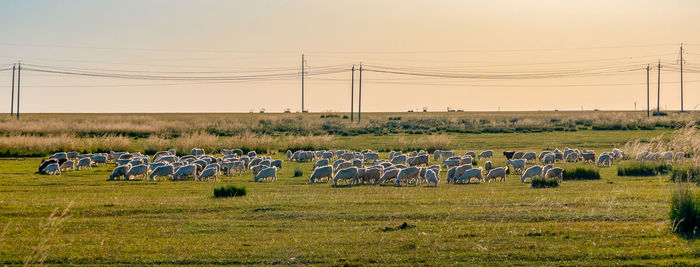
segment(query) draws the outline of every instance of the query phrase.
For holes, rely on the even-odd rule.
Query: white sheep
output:
[[[456,182],[456,179],[459,177],[466,171],[473,168],[474,167],[470,164],[465,164],[457,166],[456,166],[449,169],[447,175],[446,180],[448,183],[452,182]]]
[[[60,166],[56,163],[50,163],[52,164],[48,164],[43,170],[44,174],[51,175],[60,175],[61,173]]]
[[[482,158],[493,159],[493,151],[491,150],[487,150],[482,152],[478,155],[478,159],[481,160]]]
[[[292,159],[291,158],[293,154],[291,151],[292,150],[287,150],[285,154],[288,161]]]
[[[60,165],[60,170],[63,171],[67,171],[69,168],[71,171],[75,170],[74,164],[75,166],[75,164],[73,160],[68,160],[64,162]]]
[[[674,156],[674,161],[677,162],[681,162],[679,163],[683,164],[685,156],[685,153],[683,152],[676,152]]]
[[[429,156],[427,155],[420,155],[415,157],[410,161],[408,161],[409,166],[420,166],[422,165],[429,166]]]
[[[545,154],[541,159],[541,163],[545,165],[550,164],[554,164],[555,162],[555,155],[552,153],[547,153],[549,154]]]
[[[173,176],[173,180],[183,180],[190,177],[194,180],[197,180],[197,169],[196,165],[192,164],[188,165],[186,165],[181,167],[174,172]]]
[[[411,167],[403,169],[398,173],[396,180],[395,179],[397,186],[401,186],[401,183],[404,182],[408,183],[412,180],[415,180],[417,184],[418,183],[420,171],[420,169],[416,167]]]
[[[486,183],[491,181],[489,180],[494,180],[499,179],[504,182],[505,182],[506,177],[507,167],[497,167],[499,168],[494,168],[489,171],[488,172],[485,178]]]
[[[493,165],[494,164],[490,161],[486,161],[484,164],[484,169],[487,173],[494,168]]]
[[[352,167],[350,168],[344,169],[336,172],[336,173],[333,178],[334,184],[334,185],[338,185],[339,181],[345,181],[350,180],[350,184],[352,185],[357,183],[358,177],[358,168],[356,167]]]
[[[213,177],[216,181],[218,178],[218,172],[219,174],[217,167],[207,167],[201,172],[198,178],[199,181],[201,181],[205,179],[208,180]]]
[[[321,166],[315,169],[312,174],[309,180],[310,182],[311,183],[322,182],[323,178],[327,178],[327,182],[333,179],[333,167],[329,165],[324,165],[326,166]]]
[[[125,180],[131,180],[132,175],[133,176],[137,179],[139,176],[143,176],[144,180],[148,174],[148,166],[146,165],[138,165],[136,166],[132,166],[129,170],[125,176]]]
[[[268,179],[271,181],[277,181],[277,168],[275,167],[267,167],[259,172],[256,176],[255,174],[254,182],[257,182],[268,181]]]
[[[465,183],[470,183],[472,178],[475,178],[479,180],[477,181],[484,181],[482,173],[483,169],[480,167],[478,168],[470,169],[465,171],[462,175],[458,176],[454,181],[458,183],[462,183],[467,182]]]
[[[174,167],[171,165],[166,165],[162,166],[159,166],[154,169],[151,173],[149,177],[150,180],[154,180],[157,177],[171,177],[174,173]]]
[[[329,160],[327,159],[320,159],[322,160],[318,160],[312,167],[312,170],[315,170],[316,168],[324,166],[329,165]]]
[[[76,167],[77,170],[86,169],[92,169],[91,163],[92,165],[92,160],[89,158],[82,158],[77,162]]]
[[[537,154],[534,152],[527,152],[529,153],[525,153],[522,157],[522,159],[526,159],[528,162],[532,162],[534,163],[537,158]]]
[[[596,165],[600,167],[603,166],[611,166],[613,162],[613,159],[611,155],[609,154],[604,153],[600,155],[597,162],[596,161]]]
[[[393,179],[395,179],[400,171],[400,169],[396,168],[392,169],[388,169],[384,171],[384,172],[377,183],[377,184],[381,184],[385,182],[386,181],[390,181]]]
[[[407,156],[408,155],[397,155],[392,158],[390,162],[393,164],[406,164]]]
[[[547,178],[557,178],[557,179],[560,183],[563,179],[563,175],[564,169],[563,169],[559,167],[553,167],[544,172],[544,177]]]
[[[110,175],[109,178],[109,180],[117,180],[121,177],[124,176],[126,180],[126,175],[130,169],[131,167],[131,165],[127,163],[127,164],[116,167]]]
[[[524,159],[515,159],[513,160],[507,160],[506,165],[506,166],[510,165],[513,169],[514,173],[520,173],[524,170],[527,161]]]
[[[428,168],[426,171],[425,176],[425,178],[427,182],[427,186],[431,186],[431,184],[436,187],[438,186],[439,181],[439,177],[433,170]]]
[[[369,168],[362,168],[358,169],[358,182],[360,182],[368,184],[373,184],[380,180],[382,174],[383,168],[379,167],[371,167]]]
[[[542,176],[542,171],[543,167],[541,166],[536,165],[531,167],[530,167],[524,171],[524,172],[521,177],[521,182],[523,182],[523,183],[529,178],[531,179],[535,177],[539,177]]]

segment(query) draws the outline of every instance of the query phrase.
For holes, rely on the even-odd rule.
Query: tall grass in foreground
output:
[[[671,197],[670,206],[669,217],[671,221],[672,230],[675,232],[684,233],[696,233],[700,225],[700,198],[697,198],[688,186],[686,185],[679,184],[678,188],[674,190]]]
[[[563,174],[563,180],[597,180],[601,178],[598,170],[593,168],[585,167],[577,167],[572,169],[566,169]]]
[[[33,251],[24,259],[24,266],[33,265],[40,265],[45,261],[48,256],[48,250],[55,245],[51,243],[55,241],[53,239],[61,229],[64,222],[70,218],[68,214],[71,207],[74,203],[72,200],[60,213],[59,208],[55,208],[50,214],[46,221],[40,222],[39,228],[41,239],[38,244],[33,247]]]
[[[617,168],[617,172],[618,176],[651,176],[662,175],[668,173],[672,170],[673,166],[670,164],[650,162],[626,162],[628,163],[620,164]]]

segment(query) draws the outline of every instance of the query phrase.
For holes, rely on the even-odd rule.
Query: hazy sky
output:
[[[467,110],[517,110],[633,109],[635,101],[639,110],[646,106],[646,76],[643,66],[661,61],[668,71],[662,68],[661,108],[680,109],[680,87],[677,61],[680,43],[686,43],[686,68],[700,68],[700,1],[659,1],[655,0],[605,1],[360,1],[121,1],[0,1],[0,69],[21,59],[23,63],[66,69],[108,72],[187,76],[192,72],[215,72],[201,75],[228,75],[259,74],[264,71],[299,72],[302,52],[306,55],[309,71],[319,70],[323,66],[343,66],[349,70],[341,73],[312,77],[306,80],[306,108],[311,111],[348,111],[350,106],[350,65],[355,64],[378,65],[407,70],[481,74],[488,73],[540,73],[588,69],[638,67],[639,71],[570,78],[551,78],[516,80],[488,79],[444,79],[363,72],[362,111],[403,111],[425,107],[434,111],[443,111],[448,107]],[[22,112],[246,112],[263,108],[269,111],[300,110],[300,79],[224,82],[141,80],[72,76],[22,71]],[[685,78],[685,109],[700,109],[700,74],[687,72]],[[0,107],[9,110],[11,72],[3,70],[0,74],[0,89],[7,97],[0,97]],[[652,106],[656,105],[656,69],[651,74]]]

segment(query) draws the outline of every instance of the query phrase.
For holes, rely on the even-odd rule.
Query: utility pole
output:
[[[11,97],[11,103],[10,101],[11,107],[11,114],[10,118],[12,118],[14,114],[14,96],[15,74],[15,70],[16,66],[13,64],[12,72],[12,76]]]
[[[649,76],[650,71],[650,67],[648,64],[646,67],[647,93],[647,117],[650,117],[650,84],[649,86],[650,78],[650,74]]]
[[[359,73],[359,87],[358,106],[358,124],[360,123],[361,119],[361,102],[362,98],[361,94],[362,90],[362,73],[363,67],[362,69],[362,65],[360,62]]]
[[[354,98],[354,74],[355,68],[354,63],[351,69],[351,111],[350,115],[351,121],[352,123],[354,120]]]
[[[660,115],[660,77],[661,71],[660,73],[661,67],[660,61],[659,59],[658,66],[658,73],[657,90],[657,115]]]
[[[680,112],[682,112],[684,111],[683,100],[683,63],[684,65],[683,56],[683,45],[681,42],[680,51],[680,95],[681,99],[680,108]]]
[[[305,61],[304,58],[304,54],[302,54],[301,63],[301,101],[302,99],[301,106],[301,111],[303,114],[304,110],[304,70]]]
[[[21,63],[22,62],[18,63],[17,82],[17,110],[16,117],[17,115],[17,120],[19,120],[20,114],[20,87],[21,67]]]

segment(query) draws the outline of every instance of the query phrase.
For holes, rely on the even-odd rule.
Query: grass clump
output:
[[[672,165],[663,163],[633,162],[635,163],[629,163],[619,166],[617,170],[619,176],[653,176],[660,175],[668,173],[672,170]]]
[[[247,192],[245,187],[240,187],[232,185],[228,186],[224,186],[220,187],[214,189],[214,197],[217,198],[232,197],[245,196]]]
[[[301,168],[299,167],[295,167],[294,169],[294,173],[293,177],[301,177],[303,174],[303,172]]]
[[[673,231],[679,233],[695,233],[700,225],[700,202],[700,198],[696,198],[691,190],[686,186],[680,185],[673,193],[671,197],[669,217],[670,218]]]
[[[671,180],[675,182],[697,182],[700,177],[700,167],[689,166],[680,166],[673,169],[671,173]]]
[[[568,169],[564,171],[563,176],[563,180],[598,180],[601,178],[598,170],[596,169],[584,167],[577,167],[573,169]]]
[[[552,178],[536,177],[537,178],[533,178],[531,184],[532,188],[549,188],[558,187],[559,184],[557,179],[556,178]]]

